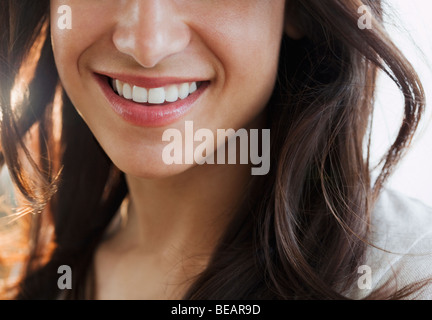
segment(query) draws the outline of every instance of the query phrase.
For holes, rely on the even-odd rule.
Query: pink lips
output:
[[[108,75],[94,74],[97,81],[114,112],[126,121],[136,126],[149,127],[160,127],[168,125],[176,121],[186,115],[196,101],[208,87],[209,81],[204,81],[194,93],[190,95],[185,99],[170,103],[166,103],[158,105],[141,104],[124,98],[116,94],[109,83],[110,78],[133,84],[141,87],[150,88],[154,88],[166,86],[172,84],[176,84],[196,81],[198,80],[171,78],[159,78],[155,79],[121,75]]]

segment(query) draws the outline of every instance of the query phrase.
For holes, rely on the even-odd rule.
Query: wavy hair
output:
[[[424,109],[424,92],[420,81],[412,66],[391,40],[383,26],[383,12],[381,0],[287,0],[285,17],[294,21],[305,36],[298,41],[283,36],[277,83],[268,105],[268,125],[271,130],[271,172],[266,176],[254,177],[240,209],[220,240],[206,269],[197,277],[184,298],[189,299],[345,299],[358,276],[357,269],[365,260],[371,210],[384,184],[411,141]],[[61,87],[54,61],[49,32],[49,0],[2,0],[0,4],[0,67],[1,143],[0,164],[6,165],[22,205],[20,213],[33,213],[23,216],[19,234],[22,245],[18,261],[20,268],[15,282],[2,292],[7,296],[18,299],[56,299],[60,294],[57,284],[57,266],[67,264],[74,270],[73,287],[66,298],[92,298],[92,257],[108,225],[115,215],[128,192],[123,173],[116,168],[98,144]],[[378,178],[372,184],[369,165],[370,125],[373,112],[376,74],[382,70],[396,83],[404,97],[404,118],[395,141],[384,155]],[[358,8],[365,4],[371,8],[373,29],[358,29]],[[369,298],[401,298],[413,292],[418,286],[413,285],[396,292],[375,291]],[[20,82],[26,89],[21,101],[12,100],[14,89]],[[2,259],[4,264],[18,262],[10,257]]]

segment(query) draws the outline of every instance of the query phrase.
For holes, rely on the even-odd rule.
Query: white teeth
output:
[[[154,88],[148,89],[136,86],[117,80],[112,79],[111,82],[114,91],[118,93],[118,95],[138,103],[161,104],[166,102],[171,103],[176,101],[180,99],[184,99],[198,90],[198,85],[196,82],[179,84],[177,85],[170,85],[166,87]]]
[[[174,102],[178,100],[179,96],[179,91],[177,86],[175,85],[173,85],[169,87],[165,90],[165,98],[167,102]]]
[[[189,93],[190,94],[194,93],[197,89],[197,83],[195,82],[193,82],[190,84]]]
[[[148,94],[147,89],[135,86],[133,88],[133,101],[140,103],[147,103],[148,101]]]
[[[184,99],[189,96],[189,85],[188,83],[184,83],[180,85],[179,90],[179,97],[180,99]]]
[[[148,101],[149,103],[156,104],[160,104],[165,102],[165,92],[164,88],[154,88],[149,90]]]
[[[121,81],[117,80],[115,81],[116,85],[116,89],[119,95],[122,96],[123,96],[123,83]]]
[[[129,84],[125,83],[123,86],[123,97],[126,99],[131,100],[132,98],[132,88]]]

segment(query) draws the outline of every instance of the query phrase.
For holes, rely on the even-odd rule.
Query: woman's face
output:
[[[114,164],[127,174],[147,178],[170,176],[184,171],[194,165],[166,165],[162,159],[162,152],[169,142],[161,140],[165,129],[178,129],[185,138],[185,121],[193,121],[194,131],[203,128],[210,129],[216,138],[217,129],[233,129],[248,128],[260,118],[273,90],[277,71],[280,46],[284,25],[285,0],[105,0],[101,1],[77,0],[71,1],[51,0],[51,25],[54,54],[61,81],[72,102]],[[61,5],[67,5],[71,10],[71,20],[68,21],[67,11],[62,11]],[[61,27],[66,22],[71,22],[71,29]]]

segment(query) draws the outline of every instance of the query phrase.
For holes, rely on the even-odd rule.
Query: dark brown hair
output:
[[[271,171],[267,176],[254,177],[240,209],[219,243],[208,266],[197,278],[186,294],[185,299],[343,299],[357,279],[357,269],[365,260],[371,209],[383,185],[412,139],[424,108],[424,93],[418,77],[410,64],[390,39],[383,26],[381,0],[287,0],[285,18],[293,20],[305,36],[298,41],[283,35],[278,80],[268,107],[268,126],[272,129],[271,154]],[[55,299],[59,296],[57,267],[68,264],[74,270],[73,287],[67,298],[91,297],[86,290],[94,251],[106,229],[128,192],[123,173],[116,168],[100,147],[62,89],[55,66],[49,34],[49,0],[3,0],[0,4],[0,44],[1,163],[6,164],[24,207],[33,214],[26,216],[26,250],[21,257],[21,275],[10,294],[17,299]],[[397,138],[383,158],[381,172],[373,184],[370,177],[369,152],[365,158],[363,152],[370,144],[368,127],[372,116],[376,75],[378,70],[384,71],[398,86],[405,98],[405,114]],[[27,94],[19,105],[12,106],[11,93],[18,80],[23,78],[25,68],[32,60],[37,62],[27,81]],[[363,4],[369,5],[373,15],[373,28],[361,30],[357,24],[359,18],[358,9]],[[412,287],[398,292],[375,292],[371,298],[402,297],[416,288]],[[54,100],[61,96],[60,110],[56,110]],[[59,139],[55,133],[56,122],[62,132]]]

